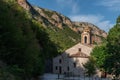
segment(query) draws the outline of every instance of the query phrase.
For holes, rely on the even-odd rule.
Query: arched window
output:
[[[60,58],[59,61],[60,64],[62,62]]]
[[[74,64],[74,68],[76,68],[76,63],[74,61],[73,66]]]
[[[69,70],[69,65],[67,68],[68,72]]]
[[[87,37],[85,35],[84,40],[84,42],[87,43]]]

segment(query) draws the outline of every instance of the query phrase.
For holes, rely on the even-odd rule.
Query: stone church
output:
[[[53,59],[53,73],[58,74],[69,74],[67,73],[77,76],[84,76],[85,72],[85,69],[83,65],[84,64],[89,60],[90,54],[93,48],[92,42],[91,29],[90,27],[85,27],[81,35],[81,43],[79,43],[68,49],[63,53],[62,54],[58,56]]]

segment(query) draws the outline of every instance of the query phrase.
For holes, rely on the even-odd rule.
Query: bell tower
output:
[[[84,44],[90,45],[92,40],[91,39],[91,28],[89,27],[84,27],[83,31],[81,35],[81,43]]]

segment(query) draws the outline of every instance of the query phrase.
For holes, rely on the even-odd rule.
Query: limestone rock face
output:
[[[56,28],[55,27],[60,29],[64,29],[64,27],[68,27],[69,28],[77,33],[81,33],[80,34],[83,32],[83,28],[86,27],[91,27],[92,30],[91,31],[93,36],[92,37],[94,41],[100,43],[102,40],[102,38],[106,38],[107,37],[107,33],[104,31],[100,29],[96,26],[90,23],[86,22],[74,22],[72,21],[67,17],[55,11],[53,11],[46,9],[34,6],[32,6],[25,0],[16,0],[18,1],[18,5],[19,3],[24,9],[29,10],[32,14],[33,16],[34,14],[33,19],[34,18],[38,21],[45,27],[47,28],[48,27],[52,27]],[[32,13],[35,12],[37,12],[37,16],[36,13]]]
[[[55,13],[54,13],[51,18],[52,18],[59,23],[63,22],[62,21],[62,19]]]
[[[18,4],[22,6],[24,9],[29,10],[30,8],[30,6],[28,4],[26,0],[17,0]]]
[[[92,34],[101,35],[99,36],[107,37],[107,33],[103,30],[99,29],[98,27],[93,24],[86,22],[74,22],[72,23],[78,27],[78,31],[82,32],[84,27],[88,27],[88,26],[92,28]]]

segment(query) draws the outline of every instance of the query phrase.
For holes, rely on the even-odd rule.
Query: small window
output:
[[[58,70],[58,67],[56,65],[55,69]]]
[[[74,67],[75,69],[76,67],[76,63],[73,63]]]
[[[66,72],[64,72],[64,75],[66,75]]]
[[[68,72],[69,70],[69,65],[67,68]]]
[[[59,61],[60,64],[62,62],[60,58]]]
[[[81,48],[79,48],[78,51],[81,52]]]

